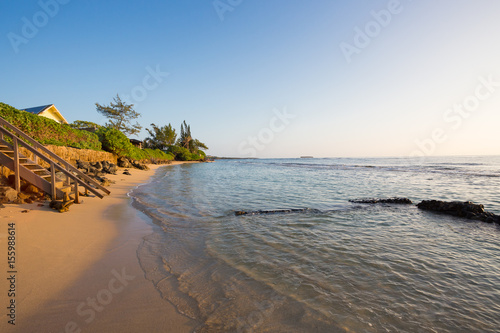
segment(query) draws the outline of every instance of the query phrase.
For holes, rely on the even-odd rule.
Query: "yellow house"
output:
[[[55,104],[49,104],[51,105],[46,105],[32,108],[22,109],[24,111],[41,116],[54,120],[62,124],[68,124],[68,122],[54,105]]]

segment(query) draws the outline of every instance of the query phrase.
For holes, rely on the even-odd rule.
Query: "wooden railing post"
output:
[[[69,175],[67,173],[66,175],[66,185],[71,185],[71,179]],[[63,165],[65,169],[69,172],[71,172],[71,170],[69,166],[67,165],[69,164],[65,164]]]
[[[79,195],[78,182],[75,178],[74,184],[75,192],[75,198],[74,202],[77,204],[81,203],[79,201]]]
[[[14,168],[15,180],[14,182],[15,186],[15,190],[19,192],[21,191],[20,179],[19,160],[19,152],[18,141],[16,137],[13,137],[14,158]]]
[[[51,173],[51,182],[52,196],[52,200],[56,200],[57,199],[56,188],[56,183],[55,166],[54,162],[52,162],[50,163]]]

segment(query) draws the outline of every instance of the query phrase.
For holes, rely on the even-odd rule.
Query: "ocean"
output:
[[[500,215],[500,156],[430,157],[425,160],[402,158],[262,159],[218,160],[214,163],[189,164],[160,168],[150,182],[133,189],[134,206],[152,219],[153,233],[145,237],[137,253],[146,278],[151,281],[164,299],[172,303],[179,312],[200,322],[195,332],[497,332],[500,325],[500,226],[421,210],[412,205],[350,203],[349,199],[404,197],[411,199],[415,204],[423,200],[470,201],[483,204],[487,211]],[[257,211],[299,209],[278,213],[261,213]],[[235,211],[255,212],[237,217]]]

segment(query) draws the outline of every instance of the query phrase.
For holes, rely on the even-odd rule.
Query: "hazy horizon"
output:
[[[471,1],[413,1],[407,0],[336,2],[321,0],[312,3],[297,1],[214,1],[201,4],[193,1],[151,1],[146,4],[42,0],[0,4],[1,11],[8,14],[0,24],[2,35],[0,45],[3,57],[0,101],[20,109],[54,103],[68,121],[83,120],[104,124],[106,120],[95,111],[95,103],[109,104],[117,93],[143,115],[138,119],[143,128],[138,138],[144,140],[151,123],[162,126],[170,123],[179,131],[182,120],[190,124],[193,135],[211,147],[206,154],[227,157],[291,158],[309,155],[319,158],[330,156],[349,157],[465,156],[498,155],[500,112],[500,49],[495,32],[500,31],[500,3],[492,0]]]

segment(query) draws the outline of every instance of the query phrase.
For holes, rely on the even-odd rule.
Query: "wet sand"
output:
[[[163,300],[152,284],[144,278],[144,273],[139,265],[136,251],[143,237],[151,233],[152,229],[145,215],[131,207],[131,200],[126,194],[135,186],[147,182],[158,167],[176,167],[152,165],[150,171],[131,170],[132,176],[123,175],[121,171],[108,177],[117,183],[109,187],[111,195],[104,198],[83,197],[83,204],[73,204],[68,213],[59,213],[48,208],[48,202],[42,207],[38,207],[38,203],[21,205],[6,204],[0,211],[1,222],[0,227],[0,273],[0,305],[2,309],[0,332],[191,332],[199,323],[178,313],[168,301]],[[7,256],[8,223],[15,223],[15,274],[8,273]],[[6,316],[11,299],[15,300],[15,325],[8,324],[10,318]],[[15,297],[9,297],[10,282],[6,279],[11,275],[15,275]]]

